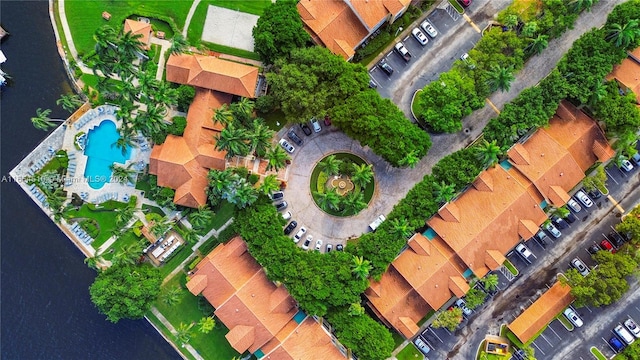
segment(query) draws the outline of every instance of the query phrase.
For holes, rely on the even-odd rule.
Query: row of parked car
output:
[[[420,24],[420,26],[413,29],[412,32],[413,37],[423,46],[427,45],[429,38],[433,39],[438,35],[438,31],[427,19]],[[394,45],[394,51],[407,62],[411,61],[412,56],[402,41],[399,42]],[[394,70],[389,64],[384,57],[378,64],[381,69],[389,76],[393,74]],[[425,36],[426,33],[429,37]]]
[[[614,336],[611,337],[608,342],[609,346],[617,353],[623,350],[626,346],[630,345],[638,338],[640,338],[640,328],[632,318],[628,318],[621,324],[616,325],[613,330]]]
[[[292,127],[287,133],[287,137],[298,146],[302,146],[304,142],[303,140],[296,132]],[[292,153],[295,151],[295,147],[284,138],[279,141],[279,143],[287,152]],[[313,132],[319,133],[322,129],[319,121],[314,117],[310,121],[311,127],[313,128]],[[307,123],[301,123],[299,126],[303,132],[306,136],[310,136],[312,133],[311,129]],[[327,114],[324,118],[324,122],[325,126],[331,126],[331,119]]]

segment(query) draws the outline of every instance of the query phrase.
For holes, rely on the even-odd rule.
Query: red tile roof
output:
[[[640,104],[640,46],[632,52],[630,56],[623,60],[621,64],[615,65],[613,71],[605,78],[608,80],[614,79],[626,89],[633,91],[636,95],[636,99]]]
[[[130,32],[135,35],[143,35],[139,39],[143,45],[142,48],[149,51],[150,45],[149,47],[150,37],[152,32],[152,28],[150,23],[143,22],[130,19],[125,19],[124,26],[124,33]]]

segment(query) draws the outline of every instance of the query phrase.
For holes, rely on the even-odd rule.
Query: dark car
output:
[[[369,87],[373,89],[375,89],[379,86],[378,85],[374,80],[370,79],[369,82]]]
[[[270,195],[271,200],[274,201],[278,201],[283,199],[284,197],[284,193],[281,191],[277,191]]]
[[[624,238],[619,234],[615,232],[610,232],[609,234],[609,238],[613,244],[614,246],[619,247],[624,244]]]
[[[595,189],[591,191],[589,191],[587,192],[589,196],[593,199],[598,199],[602,197],[602,193],[599,190]]]
[[[378,64],[381,69],[388,75],[392,75],[394,71],[394,70],[388,63],[384,57]]]
[[[336,247],[336,251],[343,251],[344,249],[342,244],[337,244]]]
[[[602,250],[597,244],[593,244],[588,248],[588,252],[591,254],[595,254],[599,251]]]
[[[293,129],[290,129],[287,134],[288,138],[292,140],[296,145],[300,146],[303,144],[303,140],[297,135]]]
[[[608,342],[611,348],[617,353],[618,353],[624,349],[624,345],[622,343],[617,337],[614,336],[610,338]]]
[[[564,219],[569,223],[573,223],[577,220],[576,216],[572,213],[569,213]]]
[[[560,229],[563,229],[568,228],[569,225],[568,224],[564,219],[560,218],[557,216],[554,215],[550,217],[552,221],[555,225],[557,227]]]
[[[301,123],[300,126],[303,131],[306,134],[304,135],[310,136],[312,133],[311,129],[309,127],[306,123]]]
[[[286,201],[284,201],[275,205],[277,210],[277,211],[281,211],[287,208],[288,205]]]
[[[473,0],[458,0],[458,4],[459,2],[463,7],[467,7],[471,5],[472,1]]]
[[[298,225],[296,221],[294,221],[296,220],[292,221],[285,227],[284,232],[285,235],[289,235],[297,226]]]

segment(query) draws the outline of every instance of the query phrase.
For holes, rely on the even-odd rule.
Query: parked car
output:
[[[310,121],[311,121],[312,127],[314,131],[314,132],[318,133],[321,131],[321,127],[318,121],[314,116]]]
[[[627,172],[631,172],[632,171],[634,167],[633,166],[629,160],[625,159],[626,160],[622,160],[621,165],[621,169],[622,169]]]
[[[342,244],[337,244],[336,247],[336,251],[343,251],[344,249],[344,248]]]
[[[381,225],[384,220],[386,220],[385,216],[381,214],[370,224],[369,223],[369,228],[373,231],[374,231]]]
[[[567,202],[567,206],[572,210],[577,213],[581,211],[582,209],[578,202],[573,199],[571,199]]]
[[[621,235],[616,232],[613,232],[613,231],[609,233],[609,238],[613,245],[614,245],[617,247],[618,247],[622,246],[625,240],[624,239]]]
[[[297,243],[301,240],[301,238],[305,235],[307,231],[305,227],[301,227],[299,231],[294,235],[294,242]]]
[[[297,226],[297,222],[295,221],[296,220],[292,221],[285,227],[284,232],[285,235],[289,235]]]
[[[328,127],[329,125],[330,127],[332,123],[331,120],[330,116],[328,114],[324,116],[324,125]],[[377,85],[376,86],[377,88]]]
[[[601,249],[614,253],[616,252],[615,248],[613,246],[608,240],[605,239],[600,242]]]
[[[636,154],[632,156],[631,160],[637,165],[640,166],[640,153],[636,153]]]
[[[423,46],[424,46],[428,43],[428,39],[424,33],[419,29],[418,28],[414,28],[412,31],[412,34],[417,41]]]
[[[286,201],[282,201],[284,202],[278,203],[275,205],[277,210],[277,211],[281,211],[287,208],[288,205]]]
[[[375,89],[379,86],[378,85],[373,79],[370,79],[369,82],[369,87],[373,89]]]
[[[545,232],[541,230],[535,236],[542,245],[547,245],[548,243],[547,241],[548,237]]]
[[[589,246],[589,248],[587,249],[590,254],[596,254],[598,251],[603,250],[596,244],[592,244],[594,245]]]
[[[280,139],[279,143],[287,152],[292,153],[296,150],[295,149],[289,142],[284,139]]]
[[[583,322],[582,320],[573,309],[569,308],[568,308],[563,311],[565,316],[573,325],[577,327],[581,327],[583,326]]]
[[[475,64],[472,62],[468,53],[464,53],[460,58],[463,62],[467,64],[467,66],[471,69],[475,69]]]
[[[293,214],[289,211],[288,211],[283,214],[282,215],[282,216],[284,220],[288,220],[291,219],[292,215]]]
[[[318,239],[315,244],[314,250],[316,251],[320,251],[321,247],[322,247],[323,241],[320,239]]]
[[[608,343],[613,350],[617,353],[621,352],[624,348],[624,346],[620,340],[616,337],[614,336],[609,339]]]
[[[436,37],[438,33],[434,26],[429,22],[430,21],[424,20],[420,25],[424,32],[432,38],[434,38]]]
[[[576,216],[572,213],[569,213],[564,219],[569,223],[573,223],[577,220]]]
[[[561,229],[565,229],[569,227],[568,223],[562,218],[554,215],[550,217],[553,223],[559,230]]]
[[[274,201],[278,201],[283,199],[284,197],[284,193],[281,191],[277,191],[270,195],[271,200]]]
[[[425,341],[423,341],[420,337],[416,337],[414,341],[415,346],[424,354],[427,355],[430,351],[431,350],[429,346],[427,345]]]
[[[624,327],[619,324],[614,328],[614,332],[628,345],[632,344],[635,340],[634,336]]]
[[[395,44],[394,48],[397,53],[403,58],[405,62],[409,62],[410,61],[412,56],[408,50],[406,48],[402,42],[399,42]]]
[[[587,266],[578,258],[573,258],[575,259],[571,260],[571,264],[581,275],[586,276],[588,275],[590,271],[589,270]]]
[[[293,141],[296,145],[300,146],[303,144],[303,140],[297,135],[293,129],[290,129],[287,134],[288,138]]]
[[[574,194],[577,199],[586,207],[588,208],[593,206],[593,202],[581,189]]]
[[[562,235],[560,231],[553,225],[554,224],[550,222],[543,226],[554,238],[558,238]]]
[[[458,0],[458,3],[464,7],[467,7],[471,5],[472,1],[473,0]]]
[[[520,243],[515,248],[518,254],[524,258],[527,262],[531,263],[533,255],[526,245]]]
[[[460,308],[465,316],[467,316],[471,315],[472,312],[473,311],[466,306],[466,302],[462,299],[458,299],[457,301],[456,299],[455,305]]]
[[[333,247],[333,245],[331,244],[327,244],[326,247],[326,253],[330,253],[332,251]]]
[[[302,248],[304,250],[308,250],[311,242],[313,240],[313,236],[309,234],[303,243]]]
[[[388,63],[384,57],[378,64],[379,67],[389,76],[393,74],[394,70]]]
[[[631,333],[637,338],[640,338],[640,328],[635,322],[635,321],[629,318],[630,319],[628,319],[624,321],[624,325],[628,330]]]
[[[309,127],[306,123],[301,123],[300,126],[306,136],[310,136],[312,133],[311,129]]]
[[[602,197],[602,193],[597,189],[593,189],[595,190],[587,191],[588,196],[595,200],[596,199],[598,199]]]

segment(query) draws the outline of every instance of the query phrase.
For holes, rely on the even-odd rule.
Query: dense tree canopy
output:
[[[280,0],[270,5],[259,18],[252,32],[254,39],[254,51],[259,54],[262,61],[266,64],[271,64],[278,58],[287,56],[294,49],[303,47],[311,41],[309,34],[304,30],[302,21],[296,7],[296,2],[289,0]]]
[[[621,233],[626,234],[631,238],[631,243],[635,245],[640,245],[640,206],[638,206],[632,210],[630,214],[627,215],[621,223],[616,226],[616,230]]]
[[[125,264],[117,264],[110,267],[106,270],[100,272],[90,288],[91,299],[101,313],[105,314],[110,321],[115,323],[124,318],[133,319],[142,318],[149,309],[158,296],[162,279],[159,270],[149,265],[140,266]]]
[[[607,90],[606,94],[601,100],[596,102],[594,108],[597,118],[605,122],[607,131],[612,133],[621,134],[628,130],[635,132],[640,126],[640,111],[637,106],[636,101],[636,95],[631,90],[625,95],[620,95],[618,85],[614,80],[607,83]]]
[[[465,148],[450,154],[441,159],[433,168],[432,173],[436,181],[454,185],[455,191],[460,191],[474,180],[483,169],[483,165],[478,159],[476,148]]]
[[[382,325],[374,320],[366,314],[360,315],[353,315],[349,313],[348,308],[342,308],[342,309],[330,312],[327,317],[330,323],[334,326],[337,336],[343,345],[351,349],[358,358],[370,360],[383,360],[388,358],[393,350],[395,345],[392,337],[388,330]]]

